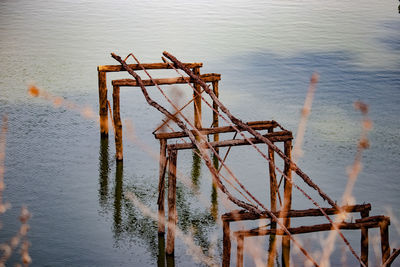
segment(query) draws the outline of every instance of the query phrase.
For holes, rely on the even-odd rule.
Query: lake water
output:
[[[221,73],[220,98],[232,112],[244,120],[275,120],[295,133],[311,74],[316,70],[320,77],[305,137],[304,154],[299,163],[302,169],[335,200],[340,200],[347,180],[346,168],[352,163],[361,129],[361,115],[353,107],[354,101],[361,100],[369,105],[369,114],[374,124],[369,136],[371,146],[363,155],[363,167],[354,189],[356,203],[372,203],[372,215],[392,215],[391,247],[399,247],[400,193],[400,45],[398,1],[240,1],[178,0],[156,1],[67,1],[57,0],[47,1],[1,0],[0,8],[0,115],[7,115],[9,120],[5,165],[5,198],[13,207],[0,217],[3,227],[0,232],[1,241],[5,243],[20,227],[17,219],[21,205],[27,205],[32,214],[29,237],[32,266],[151,266],[164,264],[160,259],[156,222],[146,217],[124,196],[130,191],[152,209],[156,210],[158,163],[150,154],[158,152],[158,144],[151,134],[163,116],[146,104],[142,95],[136,89],[123,89],[122,117],[132,119],[137,139],[141,145],[124,140],[124,166],[115,165],[113,133],[108,142],[100,140],[98,124],[69,109],[54,107],[49,101],[28,97],[27,86],[32,83],[54,95],[61,96],[76,104],[98,110],[97,65],[117,64],[110,56],[111,51],[123,57],[132,52],[143,62],[159,62],[162,51],[169,51],[183,61],[205,63],[201,73],[212,72]],[[220,261],[222,228],[213,215],[220,215],[226,211],[212,188],[209,173],[204,165],[190,151],[179,154],[178,168],[187,177],[191,178],[195,186],[194,192],[179,184],[178,199],[179,227],[186,233],[192,232],[195,241],[207,254],[214,251]],[[257,197],[266,199],[267,186],[265,182],[267,167],[257,154],[248,148],[232,149],[228,162],[234,171]],[[169,258],[168,264],[188,266],[197,264],[182,241],[178,239],[174,259]],[[306,235],[299,238],[316,253],[321,250],[320,240],[327,235],[314,235],[310,240]],[[311,208],[312,204],[295,191],[294,208]],[[359,251],[359,233],[345,232],[355,249]],[[341,240],[331,260],[333,265],[341,265]],[[370,259],[373,264],[379,256],[370,245]],[[121,77],[129,78],[126,74],[109,74],[108,81]],[[347,252],[347,264],[356,264],[353,257]],[[9,262],[13,263],[20,259],[16,250]],[[255,264],[246,255],[246,267]],[[301,259],[294,250],[293,257]],[[371,230],[374,237],[379,231]]]

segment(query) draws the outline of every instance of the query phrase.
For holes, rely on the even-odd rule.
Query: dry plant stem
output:
[[[3,203],[3,195],[2,195],[5,188],[4,177],[5,168],[4,165],[5,156],[6,142],[6,136],[8,129],[8,121],[7,116],[3,116],[2,129],[1,128],[0,139],[0,214],[4,213],[10,207],[10,203]]]
[[[193,80],[196,80],[211,97],[212,99],[229,118],[231,121],[239,127],[246,130],[258,139],[265,143],[273,150],[288,164],[290,164],[292,170],[296,172],[307,184],[318,192],[321,197],[325,200],[333,207],[337,208],[336,203],[325,194],[303,171],[292,161],[277,147],[269,140],[253,129],[232,115],[228,109],[221,103],[212,91],[202,80],[187,68],[178,60],[173,56],[166,52],[162,53],[175,64],[179,68],[186,72]],[[325,214],[324,215],[332,225],[332,228],[337,231],[343,240],[357,260],[363,265],[360,258],[356,253],[348,241],[341,232],[338,227],[336,227],[332,220]],[[299,187],[293,183],[292,179],[290,179],[280,170],[275,166],[275,167],[283,176],[286,180],[293,185],[299,190],[320,209],[324,213],[323,211],[317,203]],[[268,161],[274,165],[274,163],[269,160],[268,157],[255,146],[253,147]],[[241,135],[247,139],[242,133],[237,130]],[[314,84],[316,81],[311,80]]]
[[[368,108],[365,104],[360,102],[355,102],[355,108],[360,109],[364,117],[362,131],[358,145],[357,150],[354,161],[348,174],[348,181],[343,194],[342,199],[342,205],[350,201],[355,183],[361,170],[361,164],[362,152],[368,147],[368,143],[367,134],[372,126],[371,122],[367,115]],[[336,232],[331,232],[328,237],[326,242],[327,246],[325,246],[321,260],[321,265],[324,266],[328,264],[329,258],[333,250],[336,237]],[[344,210],[341,216],[336,216],[335,223],[338,223],[341,219],[341,217],[347,214]],[[363,266],[366,265],[360,261]]]
[[[147,102],[152,106],[161,112],[176,123],[183,131],[185,131],[191,141],[196,145],[199,150],[206,165],[209,169],[212,175],[214,181],[221,191],[227,195],[228,199],[237,205],[255,213],[261,214],[261,211],[257,208],[234,197],[221,182],[218,176],[217,170],[214,167],[211,160],[207,154],[202,144],[198,142],[193,134],[186,126],[182,121],[175,117],[169,112],[149,97],[147,91],[142,82],[140,77],[118,56],[112,53],[112,57],[118,61],[125,69],[129,73],[134,77],[140,86],[142,92],[145,97]],[[308,252],[293,238],[284,226],[278,219],[274,214],[264,207],[263,207],[273,220],[277,222],[288,235],[293,242],[314,265],[318,267],[318,265]]]
[[[308,185],[316,190],[322,198],[328,202],[333,207],[337,206],[335,202],[320,189],[300,168],[288,158],[287,158],[282,151],[266,138],[256,131],[244,123],[239,119],[233,116],[230,112],[219,100],[208,86],[197,76],[189,69],[173,56],[167,52],[163,52],[163,55],[172,61],[176,66],[184,71],[194,80],[201,85],[206,92],[224,113],[228,116],[231,121],[239,127],[246,130],[255,137],[259,139],[265,143],[269,146],[286,162],[291,165],[292,170],[296,172]]]
[[[313,100],[316,87],[316,83],[318,82],[318,74],[314,73],[311,78],[309,87],[304,104],[302,111],[301,118],[299,123],[294,146],[293,151],[293,162],[297,162],[297,160],[301,157],[302,153],[302,146],[303,142],[308,118],[311,111],[312,103]]]

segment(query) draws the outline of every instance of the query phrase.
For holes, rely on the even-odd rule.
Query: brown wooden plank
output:
[[[231,126],[220,126],[222,127],[210,128],[204,128],[200,130],[201,134],[206,135],[218,133],[220,133],[235,132],[236,130]],[[265,121],[261,122],[260,121],[256,122],[248,122],[248,125],[252,128],[256,130],[265,130],[271,127],[277,127],[277,123],[274,121]],[[185,132],[181,132],[159,133],[154,134],[156,139],[166,139],[179,138],[186,137],[188,136]],[[194,130],[190,131],[194,134],[196,134]],[[285,131],[288,132],[290,131]]]
[[[237,146],[248,145],[250,144],[247,140],[243,139],[237,139],[233,140],[227,140],[215,142],[209,142],[209,144],[213,147],[220,147]],[[273,142],[280,142],[290,140],[293,138],[292,133],[288,131],[284,131],[287,133],[283,134],[278,132],[268,134],[263,135]],[[181,144],[174,144],[168,145],[168,149],[179,150],[191,149],[195,148],[195,145],[191,143],[183,143]],[[261,141],[256,138],[249,138],[250,141],[254,144],[264,143]]]
[[[120,65],[101,65],[97,67],[97,68],[99,72],[114,72],[125,71],[123,67]],[[145,69],[172,69],[172,67],[167,63],[145,63],[141,64]],[[189,68],[202,67],[204,63],[182,63]],[[140,64],[128,64],[129,67],[133,70],[142,70],[142,68],[138,65]]]
[[[265,213],[264,217],[257,214],[249,212],[246,210],[237,210],[224,214],[220,217],[225,221],[235,221],[250,220],[254,220],[264,218],[271,218]],[[286,213],[278,211],[274,212],[276,216],[280,215],[280,217],[306,217],[323,216],[322,212],[318,209],[308,209],[304,210],[291,210]],[[345,212],[352,213],[366,211],[371,211],[371,204],[367,203],[369,204],[364,204],[344,206],[340,207],[340,210],[344,210]],[[337,208],[321,208],[328,215],[332,215],[336,214],[340,212]]]
[[[142,80],[143,84],[146,86],[154,86],[155,84],[159,85],[180,84],[185,84],[189,82],[193,83],[193,79],[190,79],[190,77],[174,77],[170,78],[164,78],[154,79],[153,78],[154,82],[150,79],[146,80]],[[113,80],[111,84],[123,87],[121,86],[139,87],[138,83],[133,79],[120,79],[116,80]],[[205,74],[201,75],[202,80],[206,82],[212,82],[220,80],[221,78],[220,74],[211,73],[209,74]]]

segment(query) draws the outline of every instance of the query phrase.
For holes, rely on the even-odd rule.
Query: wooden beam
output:
[[[174,77],[172,78],[166,78],[154,79],[153,78],[154,82],[151,80],[142,80],[144,85],[147,86],[154,86],[155,84],[159,85],[180,84],[185,84],[189,82],[193,83],[195,81],[189,77]],[[113,80],[111,84],[121,86],[139,87],[140,85],[133,79],[120,79],[116,80]],[[200,76],[203,81],[206,82],[213,82],[218,81],[222,78],[220,74],[212,73],[208,73],[210,74],[204,74]]]
[[[221,217],[223,221],[241,221],[246,220],[267,219],[271,219],[266,213],[261,216],[257,214],[250,212],[246,210],[236,210],[231,212],[223,214]],[[335,208],[321,208],[327,215],[331,215],[338,214],[342,210],[348,213],[352,213],[366,211],[371,211],[371,204],[366,204],[355,205],[341,206],[339,210]],[[296,218],[294,217],[306,217],[323,216],[322,212],[318,209],[308,209],[304,210],[291,210],[286,213],[278,211],[274,212],[275,216]]]
[[[99,72],[114,72],[125,71],[125,69],[120,65],[101,65],[97,67],[97,68]],[[172,69],[172,67],[167,63],[145,63],[141,64],[145,69]],[[182,63],[189,68],[202,67],[204,63]],[[128,64],[129,67],[133,70],[142,70],[142,68],[138,65],[140,64]]]
[[[254,122],[250,122],[246,123],[253,129],[258,130],[265,130],[272,127],[274,128],[278,126],[277,122],[275,121],[256,121]],[[222,127],[208,128],[204,128],[200,130],[200,133],[204,135],[214,134],[218,133],[222,133],[235,132],[235,129],[231,126],[220,126]],[[185,132],[181,131],[181,132],[159,133],[154,133],[156,139],[169,139],[186,137],[188,136]],[[192,133],[195,134],[195,130],[191,130]],[[238,128],[240,129],[238,130],[244,130],[242,129]]]
[[[215,142],[209,142],[209,144],[213,147],[221,147],[236,146],[249,145],[248,141],[244,139],[235,139],[233,140],[227,140]],[[269,134],[268,134],[263,135],[272,141],[270,142],[276,142],[285,141],[293,139],[291,132],[287,131],[284,131],[280,132],[276,132]],[[182,143],[180,144],[174,144],[168,145],[168,149],[179,150],[192,149],[197,147],[194,144],[190,143]],[[256,138],[249,138],[250,141],[255,144],[263,143],[264,142]]]

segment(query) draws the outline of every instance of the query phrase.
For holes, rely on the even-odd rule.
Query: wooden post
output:
[[[368,251],[369,247],[368,242],[368,229],[369,228],[363,227],[361,229],[361,261],[366,265],[364,266],[368,266]],[[363,210],[361,213],[361,217],[364,218],[368,217],[369,215],[369,210]]]
[[[236,266],[239,267],[243,267],[243,261],[244,243],[244,236],[242,235],[238,235],[237,238],[237,262]]]
[[[165,139],[160,139],[160,149],[159,170],[159,183],[158,188],[159,192],[158,199],[158,233],[160,234],[164,234],[165,232],[165,181],[166,163],[167,165],[166,150],[167,140]]]
[[[230,222],[225,220],[223,220],[223,252],[222,267],[229,267],[230,265],[230,255],[231,249],[230,230],[230,225],[229,227]]]
[[[282,267],[290,267],[290,238],[287,236],[282,236]],[[292,184],[285,179],[284,184],[284,193],[283,212],[287,212],[291,209],[292,193]],[[291,155],[292,143],[291,139],[284,142],[284,152],[286,156],[291,160]],[[292,177],[291,172],[291,165],[285,162],[284,167],[284,174],[290,181]],[[290,228],[290,218],[288,217],[283,218],[283,223],[286,228]]]
[[[274,152],[272,148],[268,147],[268,156],[270,160],[269,165],[270,187],[270,193],[271,211],[276,213],[277,207],[276,199],[277,195],[277,190],[278,192],[276,177],[274,156]],[[267,267],[268,266],[274,266],[274,262],[276,254],[276,235],[272,234],[269,237],[268,261]],[[277,227],[277,223],[271,220],[271,229],[275,229],[275,231]],[[273,127],[269,128],[268,129],[268,133],[272,133],[273,131]]]
[[[213,121],[212,125],[213,128],[217,128],[219,125],[218,109],[218,105],[213,100]],[[217,98],[219,97],[218,81],[213,81],[212,84],[213,88],[213,91]],[[213,138],[215,143],[216,142],[219,141],[219,133],[215,133]],[[215,148],[215,149],[217,153],[219,152],[219,148]]]
[[[123,153],[122,132],[122,125],[120,115],[120,87],[118,86],[113,86],[113,116],[115,131],[115,138],[116,156],[116,160],[118,161],[122,161],[123,159]]]
[[[197,129],[201,129],[202,127],[202,119],[201,98],[201,94],[198,94],[201,92],[201,88],[199,84],[198,83],[194,83],[194,87],[195,89],[193,95],[195,97],[194,104],[194,124]],[[197,67],[192,69],[194,74],[199,76],[200,74],[200,69],[201,68]]]
[[[99,99],[99,105],[100,125],[100,130],[101,136],[102,138],[107,137],[108,137],[108,119],[107,98],[107,91],[106,76],[106,72],[98,70],[98,79]]]
[[[177,154],[177,150],[168,150],[169,157],[169,161],[168,182],[168,223],[167,242],[166,253],[170,255],[174,254],[174,250],[175,232],[177,216],[176,209],[176,174]]]
[[[386,262],[390,256],[389,234],[389,219],[384,219],[386,220],[381,221],[379,225],[380,227],[381,242],[382,260],[382,264]]]

